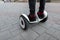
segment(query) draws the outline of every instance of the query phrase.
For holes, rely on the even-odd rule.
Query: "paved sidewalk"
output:
[[[60,40],[60,3],[47,3],[46,5],[46,9],[48,13],[48,15],[49,17],[47,22],[46,23],[32,24],[29,28],[28,26],[28,30],[26,31],[24,31],[20,28],[19,23],[19,17],[21,13],[25,13],[28,14],[29,13],[28,9],[29,11],[28,4],[26,3],[1,3],[0,6],[0,40]],[[37,13],[39,5],[37,4],[36,11]]]

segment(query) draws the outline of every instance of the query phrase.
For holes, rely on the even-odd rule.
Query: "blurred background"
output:
[[[9,2],[28,2],[28,0],[0,0],[0,1]],[[46,2],[60,2],[60,0],[46,0]],[[36,1],[39,2],[39,0]]]

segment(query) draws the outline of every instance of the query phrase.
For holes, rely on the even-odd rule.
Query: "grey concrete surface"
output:
[[[0,3],[0,40],[60,40],[60,3],[46,3],[46,8],[45,9],[48,13],[49,18],[48,18],[47,22],[43,23],[33,24],[29,27],[28,25],[28,30],[24,31],[20,28],[19,23],[19,16],[23,13],[27,14],[28,16],[29,12],[29,8],[27,7],[29,7],[27,3]],[[36,13],[38,10],[38,8],[39,6],[37,2],[36,9]]]

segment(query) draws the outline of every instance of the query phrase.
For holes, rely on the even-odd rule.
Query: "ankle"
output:
[[[32,18],[37,16],[35,14],[32,14],[28,15]]]

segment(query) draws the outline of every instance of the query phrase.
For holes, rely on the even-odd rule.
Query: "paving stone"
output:
[[[27,31],[22,31],[21,34],[25,40],[33,40],[37,37],[40,36],[34,32],[35,31],[29,30]]]
[[[9,40],[25,40],[23,38],[20,34],[12,38],[8,39]]]
[[[19,29],[20,29],[20,27],[18,23],[11,25],[13,27],[8,30],[13,31]]]
[[[12,36],[16,36],[16,35],[20,34],[21,30],[20,32],[20,27],[18,23],[14,24],[11,26],[13,27],[8,30],[11,32]]]
[[[8,30],[13,31],[20,28],[19,24],[18,23],[14,23],[16,24],[13,24],[2,26],[2,28],[0,28],[0,31],[3,31]]]
[[[45,28],[38,24],[34,26],[33,25],[32,30],[36,32],[40,35],[41,35],[47,30]]]
[[[5,32],[0,32],[0,40],[6,40],[12,36],[10,32],[8,31],[3,31]]]
[[[12,25],[6,25],[4,26],[6,27],[2,26],[4,28],[0,28],[0,31],[4,31],[14,28],[14,26]]]
[[[53,28],[51,28],[45,31],[48,33],[54,35],[57,30]]]
[[[53,24],[52,27],[58,30],[60,30],[60,25],[56,24]]]
[[[60,31],[56,31],[53,35],[60,40]]]
[[[11,31],[12,36],[18,36],[16,35],[21,34],[19,29],[15,29],[17,30]]]
[[[46,30],[47,33],[51,35],[60,40],[60,30],[55,29],[53,28],[48,29],[50,30]]]
[[[2,16],[0,16],[0,20],[1,18],[0,22],[1,20],[3,24],[0,25],[6,26],[4,25],[9,25],[15,23],[14,21],[16,21],[16,17],[15,20],[13,16],[10,17],[6,15],[2,14]],[[10,21],[10,22],[9,23],[9,21]]]
[[[53,18],[55,18],[53,20],[56,24],[60,25],[60,20],[59,15],[56,14]],[[57,16],[56,17],[56,15],[57,15]]]
[[[37,38],[36,40],[58,40],[53,37],[45,33],[44,34]]]

